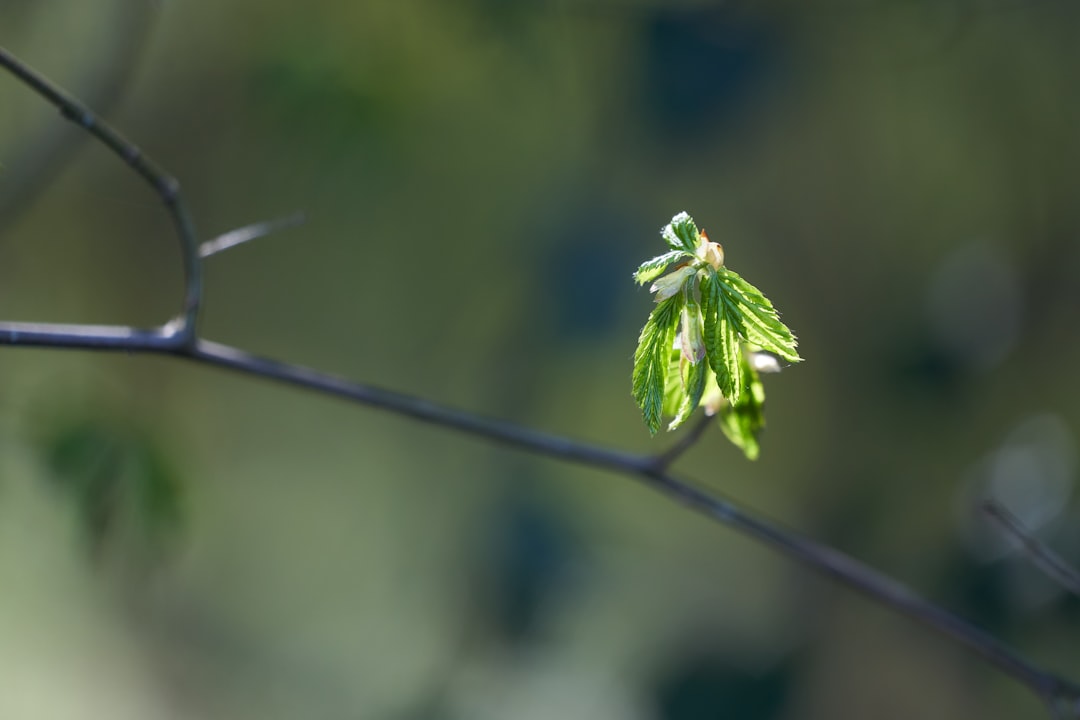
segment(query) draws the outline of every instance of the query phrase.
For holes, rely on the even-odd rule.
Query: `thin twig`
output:
[[[302,225],[305,221],[304,213],[296,213],[287,217],[256,223],[229,231],[217,237],[203,243],[199,247],[199,257],[203,259],[240,245],[282,230]]]
[[[153,186],[164,199],[177,228],[187,272],[185,315],[156,329],[139,329],[127,327],[0,322],[0,345],[153,353],[210,365],[315,391],[570,463],[593,466],[633,478],[687,506],[778,551],[965,646],[1045,700],[1050,707],[1080,707],[1080,688],[1035,666],[991,636],[944,609],[921,598],[908,587],[841,552],[759,516],[729,500],[718,498],[670,474],[666,468],[701,435],[705,421],[660,457],[636,455],[576,441],[440,405],[427,400],[358,383],[312,369],[261,357],[196,336],[196,320],[202,297],[201,264],[192,224],[180,199],[177,182],[146,160],[137,148],[95,118],[90,112],[0,48],[0,64],[114,151]]]
[[[991,499],[982,503],[982,510],[1003,533],[1017,541],[1030,561],[1050,578],[1058,583],[1065,589],[1080,598],[1080,573],[1058,554],[1028,531],[1017,517],[996,500]]]
[[[683,434],[671,447],[654,458],[654,469],[659,470],[664,470],[668,468],[699,441],[703,434],[714,423],[714,415],[703,414],[691,428]]]
[[[202,270],[198,255],[197,238],[193,221],[181,194],[179,182],[161,169],[136,146],[98,117],[89,109],[0,46],[0,65],[33,91],[60,110],[61,114],[98,140],[120,158],[151,186],[167,207],[179,240],[185,278],[185,295],[180,332],[186,342],[193,343],[202,297]]]

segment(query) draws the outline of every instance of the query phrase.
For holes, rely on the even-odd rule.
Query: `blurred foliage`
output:
[[[659,137],[684,143],[695,138],[702,140],[719,131],[728,133],[742,122],[751,122],[768,92],[776,92],[791,72],[787,55],[790,47],[781,18],[767,13],[748,12],[748,3],[688,4],[678,7],[654,6],[646,10],[642,21],[645,44],[643,51],[646,64],[642,86],[641,111],[654,124]]]
[[[39,441],[43,461],[57,488],[67,494],[74,505],[89,548],[94,556],[99,558],[110,550],[143,563],[159,561],[175,540],[182,515],[182,487],[173,463],[147,434],[120,422],[92,417],[50,423],[49,435]]]
[[[575,558],[580,552],[574,531],[561,509],[526,493],[516,492],[494,502],[482,526],[476,556],[474,601],[469,612],[474,626],[483,630],[491,640],[508,648],[527,651],[529,647],[543,641],[546,622],[550,621],[552,605],[565,599],[573,585]]]

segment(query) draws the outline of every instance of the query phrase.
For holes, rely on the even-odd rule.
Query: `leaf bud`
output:
[[[719,270],[724,264],[724,252],[722,247],[719,243],[711,242],[708,237],[705,231],[701,231],[699,244],[696,250],[696,254],[699,258],[714,268],[712,269]]]
[[[651,287],[650,291],[656,293],[655,301],[660,302],[669,298],[681,291],[683,286],[688,279],[693,276],[695,269],[689,265],[683,265],[674,271],[657,279]]]
[[[683,357],[692,364],[696,364],[702,360],[706,353],[706,349],[702,333],[700,312],[696,305],[692,306],[688,304],[682,311],[681,326],[679,336],[679,342]]]

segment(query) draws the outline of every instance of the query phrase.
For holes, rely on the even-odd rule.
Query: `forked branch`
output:
[[[97,117],[92,111],[0,46],[0,65],[19,80],[59,110],[63,116],[83,129],[121,159],[152,188],[165,204],[179,241],[185,278],[185,291],[183,311],[173,329],[184,342],[193,342],[202,298],[202,269],[198,253],[197,235],[191,215],[182,196],[179,182],[146,157],[139,148]]]

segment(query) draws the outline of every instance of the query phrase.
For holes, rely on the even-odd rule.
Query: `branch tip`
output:
[[[985,499],[979,507],[1001,533],[1018,543],[1024,554],[1030,562],[1047,576],[1073,595],[1080,597],[1080,572],[1057,553],[1031,533],[1016,516],[1001,503],[994,499]],[[1080,699],[1078,699],[1078,709],[1080,709]]]
[[[655,472],[660,472],[667,469],[698,442],[713,420],[713,416],[706,413],[685,433],[680,437],[678,441],[665,451],[651,458],[650,469]]]
[[[199,257],[204,259],[224,251],[283,230],[288,229],[304,224],[307,217],[300,211],[287,217],[256,223],[229,231],[201,244],[198,251]]]

